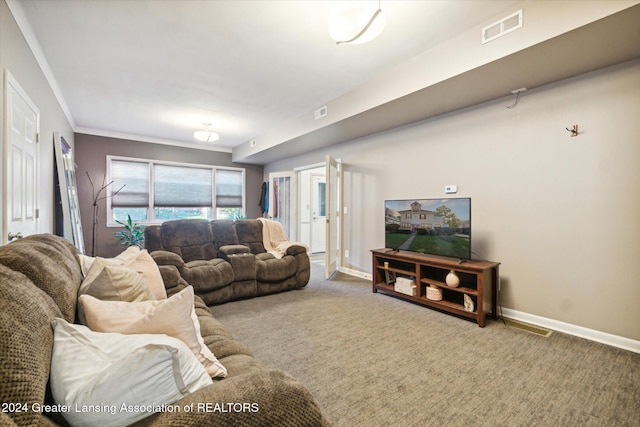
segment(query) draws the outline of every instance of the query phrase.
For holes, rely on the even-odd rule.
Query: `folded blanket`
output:
[[[277,258],[281,258],[285,255],[288,248],[293,245],[298,245],[306,247],[306,246],[299,243],[290,242],[288,237],[281,223],[265,218],[258,218],[263,224],[263,244],[267,252],[272,254]],[[310,250],[307,246],[307,252]]]

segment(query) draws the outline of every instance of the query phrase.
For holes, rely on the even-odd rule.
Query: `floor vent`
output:
[[[522,9],[506,17],[497,22],[483,28],[482,31],[482,44],[483,44],[496,39],[522,27],[523,23],[523,12]]]
[[[548,337],[552,335],[553,331],[540,327],[529,324],[511,319],[502,318],[504,322],[507,326],[523,330],[527,332],[535,334],[544,337]]]

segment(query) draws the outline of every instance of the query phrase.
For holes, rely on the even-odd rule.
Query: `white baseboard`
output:
[[[340,266],[339,269],[340,272],[353,276],[354,276],[367,280],[372,280],[372,275],[368,273],[360,272],[362,271],[355,270]]]
[[[509,318],[556,331],[598,342],[637,353],[640,353],[640,341],[635,340],[571,324],[506,308],[502,308],[502,314],[505,318]]]
[[[535,315],[530,314],[507,308],[502,308],[501,311],[504,317],[538,326],[601,343],[633,352],[640,353],[640,341],[635,340],[591,329]],[[343,267],[339,267],[340,272],[368,280],[372,280],[371,274]]]

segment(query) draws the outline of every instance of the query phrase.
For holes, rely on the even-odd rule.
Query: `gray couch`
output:
[[[4,405],[0,414],[0,425],[41,426],[68,425],[60,412],[47,413],[45,404],[53,404],[49,383],[50,365],[53,349],[52,319],[61,318],[72,324],[75,320],[78,290],[82,280],[81,267],[74,247],[65,239],[48,234],[31,236],[0,247],[0,402]],[[176,404],[185,407],[192,403],[215,404],[253,404],[251,411],[229,411],[159,412],[145,418],[140,424],[152,426],[188,425],[243,426],[319,426],[328,425],[314,399],[303,385],[284,372],[266,368],[254,359],[249,348],[234,339],[224,325],[219,322],[200,298],[196,296],[194,302],[204,341],[228,370],[228,376],[178,400]],[[171,274],[173,270],[160,267],[169,297],[188,286],[180,276]]]
[[[263,242],[263,223],[258,220],[243,220],[235,221],[225,220],[187,219],[183,220],[167,221],[157,226],[149,226],[145,228],[145,246],[158,265],[170,270],[194,287],[195,292],[209,306],[236,300],[302,288],[307,285],[310,277],[310,264],[308,255],[305,247],[294,244],[288,247],[285,255],[279,259],[266,251]]]

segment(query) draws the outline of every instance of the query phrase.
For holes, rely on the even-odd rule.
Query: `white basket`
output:
[[[439,301],[443,299],[443,295],[442,291],[439,287],[432,285],[431,285],[426,288],[426,295],[427,299],[437,301]]]

